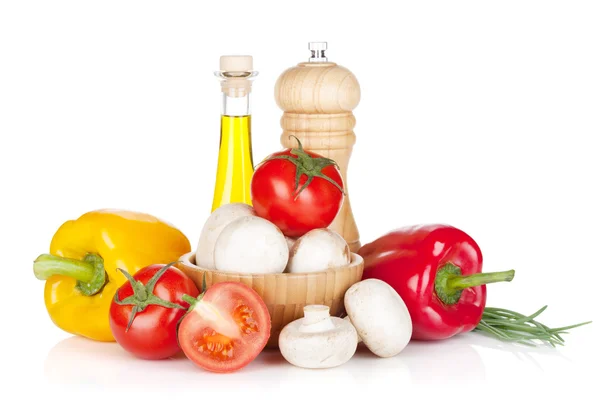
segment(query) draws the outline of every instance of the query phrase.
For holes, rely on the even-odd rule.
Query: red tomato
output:
[[[340,173],[332,161],[312,152],[302,150],[303,155],[298,156],[290,150],[274,153],[255,170],[251,183],[251,193],[252,203],[257,215],[274,223],[286,236],[295,238],[303,235],[311,230],[319,228],[327,228],[333,221],[341,208],[343,201],[343,181]],[[319,159],[320,166],[311,172],[317,172],[309,184],[302,190],[303,185],[310,179],[311,171],[304,168],[308,159]],[[308,170],[309,174],[302,174],[297,189],[296,184],[297,167],[301,171]],[[300,167],[288,159],[272,158],[285,156],[295,158]],[[322,174],[336,183],[339,187],[322,177],[317,174]]]
[[[264,349],[270,336],[271,320],[266,305],[259,295],[252,289],[244,284],[236,282],[221,282],[210,287],[199,301],[190,307],[189,311],[180,323],[178,334],[180,346],[188,358],[200,367],[210,371],[223,373],[236,371],[246,366]]]
[[[193,281],[176,267],[157,264],[145,267],[140,270],[132,277],[127,276],[129,281],[122,285],[116,293],[116,299],[112,301],[109,314],[109,322],[111,330],[116,340],[125,350],[143,359],[163,359],[173,356],[180,350],[177,339],[177,325],[189,306],[181,297],[185,294],[195,297],[200,294]],[[180,308],[175,308],[154,304],[148,304],[149,297],[153,301],[172,303]],[[156,280],[153,288],[150,287],[151,281],[164,268],[163,274]],[[117,304],[120,302],[132,302],[138,304]],[[130,279],[134,279],[135,293]],[[136,308],[131,325],[128,329],[135,308]]]

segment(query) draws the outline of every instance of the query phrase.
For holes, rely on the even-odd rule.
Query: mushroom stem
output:
[[[304,307],[304,316],[302,324],[298,329],[302,332],[320,332],[336,328],[330,317],[330,307],[323,305],[308,305]]]
[[[329,315],[330,307],[325,305],[308,305],[303,308],[304,317],[291,322],[284,327],[280,334],[278,342],[281,353],[288,362],[299,367],[308,368],[329,368],[341,365],[349,360],[355,353],[357,346],[357,331],[351,323],[338,317]]]

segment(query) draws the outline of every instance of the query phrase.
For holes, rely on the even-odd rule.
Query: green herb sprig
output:
[[[509,310],[501,308],[485,307],[482,318],[475,330],[488,334],[502,340],[521,344],[529,346],[535,346],[538,341],[549,344],[554,347],[557,345],[564,345],[565,340],[560,336],[569,332],[568,330],[591,323],[592,321],[585,322],[573,325],[556,328],[550,328],[534,319],[546,310],[547,306],[544,306],[534,313],[528,316]]]

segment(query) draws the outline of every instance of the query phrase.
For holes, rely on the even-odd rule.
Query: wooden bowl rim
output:
[[[229,272],[230,271],[222,271],[214,269],[206,269],[196,265],[195,262],[196,252],[192,251],[184,254],[177,260],[182,263],[187,268],[201,272],[207,272],[213,274],[219,274],[223,276],[230,276],[243,279],[253,279],[268,276],[279,276],[293,278],[313,278],[348,269],[356,268],[362,265],[364,261],[362,257],[356,253],[351,252],[351,261],[349,265],[340,268],[330,269],[315,272],[299,273],[269,273],[261,274]]]

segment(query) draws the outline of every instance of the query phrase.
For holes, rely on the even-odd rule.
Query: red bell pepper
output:
[[[482,253],[477,243],[463,231],[449,225],[422,225],[402,228],[389,233],[359,249],[358,254],[364,258],[365,266],[362,279],[373,278],[383,280],[393,287],[404,301],[412,318],[414,340],[435,340],[448,338],[460,333],[477,329],[507,340],[526,342],[536,339],[562,345],[563,340],[559,335],[566,330],[583,324],[560,328],[551,329],[533,319],[543,311],[545,307],[528,317],[508,310],[486,307],[486,284],[501,281],[512,281],[515,270],[482,274]]]
[[[366,260],[363,279],[374,278],[380,279],[388,283],[396,290],[407,305],[413,322],[413,339],[427,340],[444,339],[460,333],[473,330],[479,323],[482,317],[486,301],[486,283],[512,280],[515,271],[482,274],[482,253],[476,242],[464,232],[453,227],[438,225],[408,227],[394,231],[361,248],[358,253]]]

